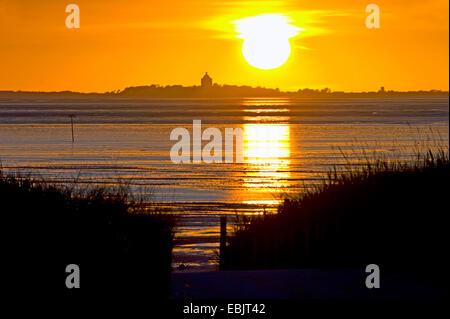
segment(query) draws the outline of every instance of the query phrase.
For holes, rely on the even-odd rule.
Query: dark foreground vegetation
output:
[[[16,290],[25,292],[34,290],[43,291],[68,291],[65,282],[67,276],[66,265],[75,264],[80,267],[80,291],[108,293],[126,296],[137,292],[142,293],[149,297],[166,298],[169,292],[173,225],[170,216],[131,197],[126,187],[106,188],[97,188],[83,191],[67,186],[56,186],[34,179],[0,175],[0,208],[2,219],[2,234],[7,252],[2,257],[2,263],[7,266],[7,271],[4,275]]]
[[[448,270],[447,265],[449,226],[447,222],[448,211],[446,207],[450,170],[448,149],[419,156],[414,162],[405,163],[385,160],[372,160],[356,170],[350,169],[343,172],[332,172],[324,183],[296,197],[286,198],[276,214],[244,219],[238,226],[234,235],[229,238],[222,269],[278,269],[301,268],[339,268],[344,267],[364,269],[368,264],[378,264],[383,272],[412,274],[416,277],[442,280]]]

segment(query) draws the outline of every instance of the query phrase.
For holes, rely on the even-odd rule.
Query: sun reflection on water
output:
[[[243,128],[244,132],[244,161],[247,166],[243,183],[243,187],[253,194],[258,193],[278,193],[283,192],[288,183],[291,174],[289,169],[290,163],[290,129],[288,124],[244,124]],[[250,204],[262,204],[271,205],[279,203],[279,199],[267,200],[256,200],[250,199],[243,202]]]

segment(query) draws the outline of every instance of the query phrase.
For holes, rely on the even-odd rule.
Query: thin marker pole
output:
[[[220,257],[219,265],[219,269],[222,270],[225,268],[225,260],[226,240],[227,217],[223,216],[221,217],[220,218],[220,244],[219,259]]]
[[[74,132],[73,119],[75,116],[74,114],[70,114],[69,116],[71,121],[71,125],[72,139],[72,143],[74,143]]]

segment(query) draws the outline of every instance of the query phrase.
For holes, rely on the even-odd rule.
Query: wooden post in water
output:
[[[76,116],[73,114],[69,114],[69,117],[71,121],[71,125],[72,139],[72,143],[74,143],[74,131],[73,122],[73,118]]]
[[[219,269],[222,270],[224,269],[225,258],[226,238],[227,218],[226,216],[222,216],[221,218],[220,216],[220,250],[219,255],[220,253]]]

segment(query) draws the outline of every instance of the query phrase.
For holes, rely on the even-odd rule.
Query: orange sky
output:
[[[339,0],[251,1],[213,0],[167,0],[163,1],[139,0],[0,0],[0,90],[31,90],[52,91],[63,90],[104,92],[137,85],[162,84],[198,85],[203,72],[208,71],[216,83],[273,87],[288,90],[329,87],[333,90],[357,91],[376,90],[381,86],[394,90],[449,89],[449,9],[447,0]],[[282,67],[272,70],[259,70],[248,65],[241,53],[242,40],[237,37],[232,21],[263,13],[281,13],[290,17],[293,25],[306,30],[291,39],[292,52],[290,58]],[[381,10],[381,29],[368,29],[365,25],[365,6],[371,3],[377,3]],[[79,4],[81,12],[81,29],[67,29],[65,6],[71,3]]]

